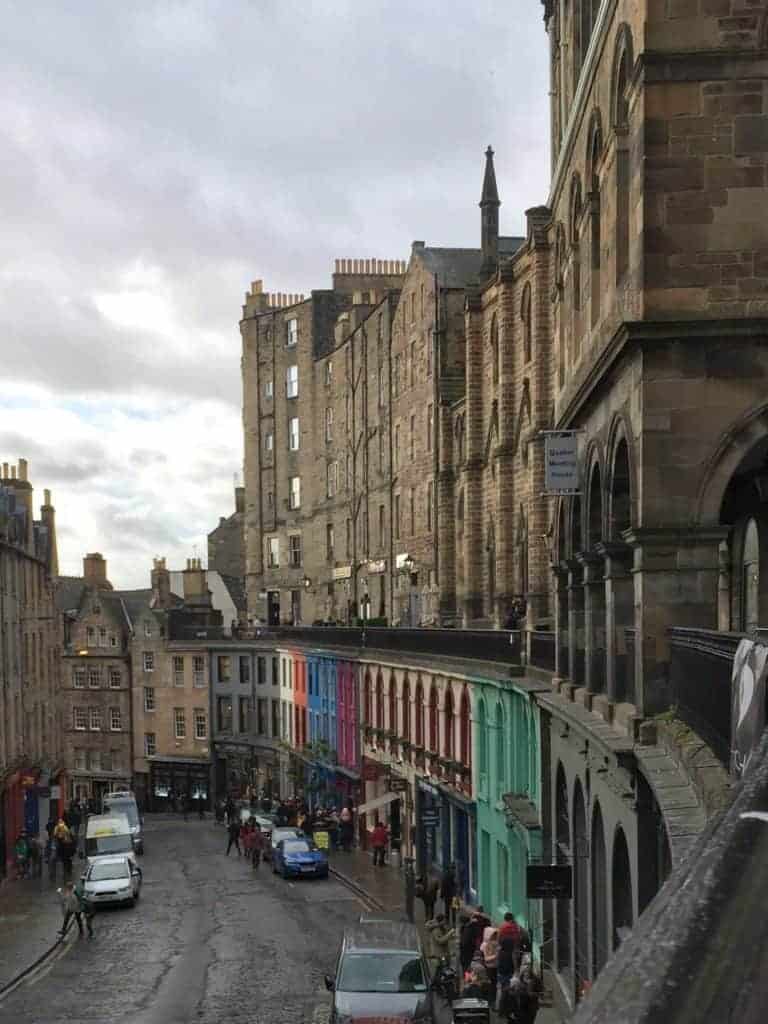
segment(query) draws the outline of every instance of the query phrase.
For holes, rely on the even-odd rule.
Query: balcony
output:
[[[742,634],[691,628],[672,627],[668,631],[671,649],[670,662],[670,704],[675,707],[677,716],[701,736],[711,747],[718,758],[727,766],[730,760],[731,738],[731,726],[732,674],[734,657]]]

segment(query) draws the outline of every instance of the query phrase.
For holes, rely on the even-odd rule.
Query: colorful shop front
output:
[[[449,785],[433,777],[418,777],[416,790],[417,850],[417,868],[419,873],[440,874],[450,863],[455,865],[461,899],[467,903],[477,903],[476,806],[469,793]]]
[[[474,778],[477,807],[478,900],[497,923],[508,910],[530,930],[536,944],[542,941],[541,901],[528,901],[526,893],[526,870],[529,865],[541,863],[543,850],[541,795],[541,735],[539,713],[532,696],[542,685],[501,678],[495,679],[477,679],[473,684],[474,756]]]

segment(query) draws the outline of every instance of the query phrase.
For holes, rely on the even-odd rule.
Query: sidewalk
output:
[[[7,880],[0,885],[0,989],[11,981],[22,971],[30,966],[53,946],[62,923],[62,915],[56,888],[61,885],[60,874],[58,883],[51,883],[47,877],[47,865],[44,865],[44,878],[17,881]]]
[[[356,849],[348,853],[337,851],[330,854],[330,865],[333,870],[372,896],[386,911],[405,915],[405,882],[404,871],[389,864],[383,867],[374,867],[371,853]],[[536,1018],[536,1024],[563,1024],[563,1018],[551,1005],[542,1005]],[[419,899],[414,900],[415,921],[423,941],[425,938],[425,922],[423,902]],[[544,973],[545,990],[552,991],[553,985]],[[438,900],[437,911],[442,910],[442,901]]]

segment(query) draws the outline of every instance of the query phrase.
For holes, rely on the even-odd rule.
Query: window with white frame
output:
[[[290,399],[297,398],[299,393],[298,370],[298,365],[291,365],[286,368],[286,397]]]
[[[86,670],[82,667],[75,667],[73,671],[73,687],[79,689],[84,689],[86,684]]]
[[[301,481],[299,476],[294,476],[289,478],[289,508],[293,510],[299,509],[301,504]]]
[[[207,715],[205,710],[199,708],[194,710],[195,732],[195,739],[200,740],[205,740],[207,737]]]
[[[338,463],[335,460],[327,465],[327,497],[330,498],[336,495],[338,483]]]
[[[325,411],[325,438],[326,442],[331,442],[333,438],[333,408],[329,406]]]
[[[155,712],[155,692],[154,687],[144,687],[144,712]]]
[[[264,446],[265,452],[270,453],[273,451],[274,443],[274,436],[272,431],[266,431],[264,438]]]
[[[90,731],[101,731],[103,726],[102,717],[102,712],[100,708],[90,708]]]
[[[154,672],[154,652],[150,651],[143,651],[143,667],[145,672]]]
[[[75,730],[80,731],[85,731],[87,728],[88,721],[86,708],[76,707],[73,710],[73,725]]]
[[[122,731],[122,712],[120,708],[110,708],[110,731]]]
[[[296,345],[298,341],[298,321],[296,318],[292,318],[286,321],[286,342],[287,346],[292,347]]]
[[[298,451],[300,446],[299,417],[291,417],[289,420],[289,450],[294,451]]]
[[[301,535],[289,535],[289,565],[292,567],[300,567],[302,563],[302,550]]]
[[[102,768],[100,752],[98,751],[86,751],[86,770],[94,772],[99,772]]]
[[[113,689],[119,689],[122,684],[122,675],[120,669],[116,667],[111,667],[109,670],[109,686]]]
[[[100,667],[89,667],[88,672],[88,684],[90,689],[99,689],[101,686],[101,671]]]
[[[144,734],[144,748],[145,756],[150,757],[155,755],[156,751],[156,736],[154,732]]]
[[[176,687],[184,687],[184,656],[173,656],[172,667],[173,665],[173,685]]]
[[[279,537],[271,537],[267,539],[267,559],[268,567],[273,568],[279,567],[280,562],[279,557]]]
[[[264,393],[266,399],[272,399],[274,394],[273,383],[272,379],[270,379],[265,382]]]
[[[185,709],[177,707],[178,708],[174,708],[174,734],[176,739],[184,739],[186,736],[186,730]]]
[[[205,686],[205,661],[204,656],[193,656],[193,685],[196,687],[201,688]]]
[[[99,646],[104,647],[108,646],[108,638],[107,629],[104,627],[99,627]]]

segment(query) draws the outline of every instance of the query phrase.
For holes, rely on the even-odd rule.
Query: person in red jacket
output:
[[[373,853],[373,865],[385,866],[385,856],[388,839],[388,831],[387,826],[377,820],[372,833],[371,842]]]

